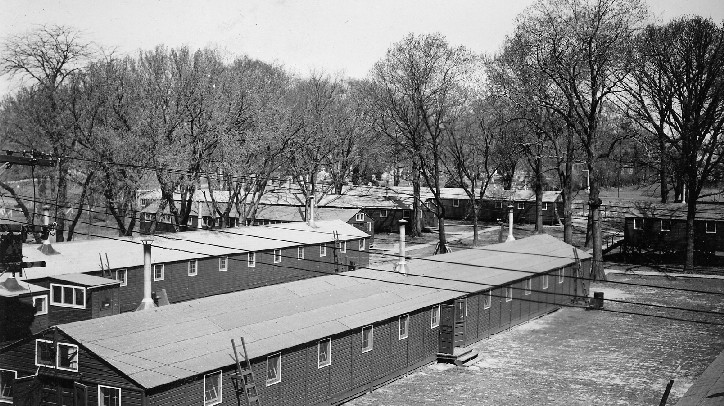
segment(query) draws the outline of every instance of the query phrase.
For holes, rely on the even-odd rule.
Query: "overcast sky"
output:
[[[1,0],[0,5],[0,40],[10,35],[23,33],[43,24],[67,25],[81,30],[86,40],[122,53],[132,53],[139,49],[150,49],[159,44],[175,47],[185,45],[195,49],[207,46],[218,48],[231,57],[245,54],[264,61],[280,63],[293,72],[306,76],[312,69],[362,78],[390,46],[408,33],[442,33],[452,45],[463,45],[475,52],[493,53],[500,47],[506,35],[512,32],[515,18],[534,0],[288,0],[226,0],[204,1],[182,0],[65,0]],[[650,10],[657,19],[665,21],[684,14],[697,14],[712,18],[719,22],[724,21],[724,0],[648,0]],[[13,92],[18,84],[0,76],[0,97]]]

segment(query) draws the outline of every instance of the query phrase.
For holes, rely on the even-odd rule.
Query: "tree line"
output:
[[[537,230],[542,230],[542,193],[547,187],[562,191],[565,242],[572,242],[572,202],[574,191],[574,166],[584,167],[590,176],[588,200],[595,277],[602,278],[600,190],[610,172],[615,150],[629,162],[650,169],[666,203],[671,191],[688,205],[686,270],[693,270],[693,226],[697,203],[706,188],[721,182],[724,144],[720,138],[724,121],[724,26],[698,16],[684,17],[665,23],[652,23],[642,0],[539,0],[518,17],[513,30],[495,55],[481,55],[449,43],[442,34],[408,35],[388,49],[364,79],[354,80],[315,71],[303,79],[278,66],[242,56],[232,58],[213,49],[157,48],[126,57],[96,50],[71,27],[51,26],[6,39],[0,63],[3,73],[25,78],[24,85],[0,104],[0,118],[3,148],[48,151],[58,160],[55,168],[38,170],[41,200],[52,201],[59,240],[72,239],[83,206],[103,207],[114,217],[121,235],[131,235],[137,218],[137,191],[150,182],[159,184],[162,197],[159,212],[168,209],[181,229],[188,223],[193,195],[203,185],[228,193],[229,203],[219,204],[210,192],[213,210],[224,221],[235,206],[246,220],[254,218],[258,204],[274,179],[289,178],[298,185],[300,204],[342,191],[346,183],[364,184],[378,180],[382,172],[401,174],[413,185],[412,236],[421,233],[422,190],[429,190],[439,222],[440,251],[446,252],[442,187],[452,184],[462,187],[474,203],[475,241],[480,198],[496,177],[509,189],[517,169],[526,169],[536,194]],[[28,199],[3,180],[0,187],[17,199],[32,224],[36,212],[25,207]],[[67,218],[62,208],[78,207],[73,218]],[[15,177],[27,176],[27,169],[13,168]],[[321,172],[327,175],[329,182],[317,182]]]

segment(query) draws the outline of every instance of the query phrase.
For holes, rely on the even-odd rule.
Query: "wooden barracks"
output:
[[[367,268],[192,300],[149,310],[74,322],[51,327],[0,349],[0,371],[4,389],[1,401],[28,404],[149,405],[246,405],[245,393],[235,391],[232,378],[237,369],[230,340],[244,337],[255,378],[255,389],[261,405],[337,404],[438,358],[454,357],[458,349],[570,302],[578,287],[574,272],[577,267],[573,248],[548,235],[537,235],[525,239],[410,261],[406,275],[391,267]],[[578,250],[582,269],[590,266],[590,255]],[[197,272],[221,272],[199,267]],[[177,288],[168,285],[170,298]],[[264,262],[274,263],[270,252]],[[167,271],[186,274],[185,269]]]

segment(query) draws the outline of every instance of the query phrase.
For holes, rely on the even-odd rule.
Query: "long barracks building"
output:
[[[579,281],[573,277],[577,264],[572,247],[548,235],[538,235],[521,240],[409,261],[409,272],[403,275],[392,268],[363,269],[189,301],[154,309],[71,323],[50,328],[0,349],[0,370],[15,404],[66,404],[63,399],[80,399],[83,404],[116,405],[245,405],[244,392],[235,390],[232,377],[237,368],[230,340],[244,337],[256,381],[255,388],[263,405],[337,404],[434,360],[441,354],[454,354],[457,349],[569,303]],[[590,255],[578,251],[584,275],[590,264]]]
[[[152,290],[159,300],[175,303],[221,294],[351,270],[368,265],[368,234],[344,221],[317,221],[314,228],[305,223],[291,223],[269,226],[230,228],[213,231],[200,231],[155,236],[152,245]],[[143,298],[143,250],[141,237],[90,240],[54,244],[50,255],[48,249],[38,250],[38,245],[24,245],[24,261],[46,261],[47,267],[25,269],[22,276],[9,282],[10,274],[0,276],[0,343],[16,340],[57,324],[102,317],[135,310]]]

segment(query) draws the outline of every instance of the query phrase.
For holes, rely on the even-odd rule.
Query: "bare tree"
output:
[[[438,252],[444,253],[448,251],[445,233],[445,210],[441,198],[441,180],[444,133],[454,111],[463,101],[461,94],[472,69],[475,57],[463,47],[452,48],[441,35],[429,35],[415,36],[411,34],[390,48],[384,58],[376,63],[371,73],[375,91],[374,100],[376,111],[393,124],[388,130],[387,136],[400,143],[411,153],[413,165],[413,177],[418,170],[432,194],[439,223],[438,229],[439,241]],[[419,202],[419,182],[413,181],[414,201]],[[413,216],[420,215],[413,210]]]
[[[694,226],[697,204],[706,186],[720,180],[724,163],[724,142],[721,137],[724,126],[724,26],[718,26],[713,21],[699,17],[677,19],[663,26],[650,26],[641,34],[637,43],[637,68],[628,87],[627,101],[639,124],[657,140],[662,160],[671,158],[674,162],[673,169],[686,185],[687,219],[685,272],[693,272],[695,243]]]
[[[31,102],[31,105],[25,104],[28,109],[26,116],[32,128],[24,127],[22,131],[10,135],[10,141],[19,144],[34,144],[44,150],[50,149],[53,155],[60,158],[56,167],[57,185],[55,203],[56,240],[64,241],[65,213],[59,209],[68,207],[68,187],[70,163],[66,156],[74,155],[76,140],[72,132],[73,124],[67,118],[67,107],[69,100],[69,93],[64,86],[68,77],[81,68],[91,55],[90,44],[83,41],[78,31],[71,27],[57,26],[44,26],[24,34],[9,37],[4,42],[0,59],[0,67],[2,73],[23,78],[30,82],[26,93],[17,97]]]
[[[546,105],[563,119],[580,140],[590,177],[589,207],[592,215],[593,263],[591,272],[594,279],[605,279],[602,263],[602,242],[600,218],[600,209],[602,202],[599,196],[599,160],[605,157],[616,144],[602,134],[600,126],[602,114],[610,107],[609,103],[631,70],[630,45],[646,16],[645,6],[641,0],[539,0],[520,19],[514,36],[526,54],[529,65],[550,81],[557,95]]]

